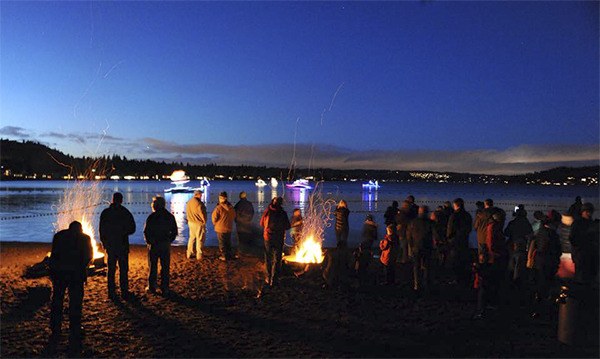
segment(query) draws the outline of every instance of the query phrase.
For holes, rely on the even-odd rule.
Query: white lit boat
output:
[[[189,177],[185,173],[185,171],[181,170],[175,170],[170,177],[171,183],[175,186],[164,190],[165,193],[179,193],[192,192],[193,188],[184,185],[189,182]]]
[[[278,182],[276,178],[272,177],[270,181],[270,182],[271,187],[275,187],[274,188],[278,186]]]
[[[312,189],[312,186],[310,186],[309,181],[305,179],[299,179],[290,184],[286,184],[286,187],[290,188],[307,189]]]
[[[267,185],[265,181],[261,179],[258,179],[256,183],[254,184],[258,187],[261,188],[266,186]]]
[[[171,182],[174,186],[170,188],[164,190],[165,193],[188,193],[193,192],[198,189],[205,191],[210,184],[206,178],[200,181],[200,187],[196,188],[188,186],[184,186],[190,181],[184,170],[175,170],[170,177]]]
[[[210,185],[210,183],[206,176],[202,178],[204,179],[200,180],[200,187],[204,192]]]
[[[373,181],[371,180],[366,183],[363,183],[362,186],[363,189],[373,190],[374,189],[378,189],[380,188],[380,184],[379,186],[378,181]]]

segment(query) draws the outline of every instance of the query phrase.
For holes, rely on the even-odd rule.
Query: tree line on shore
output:
[[[461,173],[443,173],[434,171],[376,170],[355,169],[347,170],[319,168],[313,169],[298,168],[294,169],[262,166],[204,164],[200,165],[173,161],[169,163],[147,159],[130,159],[119,155],[91,157],[75,157],[33,141],[17,141],[0,139],[0,164],[2,168],[0,179],[5,180],[30,178],[43,179],[61,179],[68,175],[76,176],[83,175],[93,179],[95,175],[102,174],[108,178],[113,175],[155,178],[161,178],[177,169],[185,171],[191,178],[202,177],[241,180],[273,177],[285,180],[311,176],[316,180],[339,181],[354,179],[361,181],[375,179],[388,182],[437,182],[442,181],[452,183],[500,183],[517,184],[532,183],[591,184],[587,182],[581,183],[580,178],[596,178],[594,185],[598,185],[599,166],[575,167],[560,167],[544,171],[518,175],[492,175]],[[414,172],[433,174],[428,177],[415,176]],[[91,167],[97,171],[91,172]]]

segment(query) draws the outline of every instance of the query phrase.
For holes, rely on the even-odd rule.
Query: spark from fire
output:
[[[63,195],[59,200],[57,207],[58,213],[56,221],[54,224],[55,232],[68,228],[69,224],[74,221],[78,221],[82,224],[83,232],[90,236],[94,253],[94,259],[103,257],[103,253],[99,252],[97,241],[93,225],[94,210],[101,202],[102,189],[100,187],[100,181],[86,180],[75,180],[72,185],[64,190]]]

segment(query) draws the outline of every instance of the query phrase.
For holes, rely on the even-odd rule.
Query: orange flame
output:
[[[90,222],[86,220],[85,215],[81,218],[80,222],[82,225],[83,233],[87,234],[90,237],[93,251],[93,259],[101,258],[105,255],[99,251],[97,242],[96,242],[93,228]]]
[[[321,245],[321,241],[315,240],[315,237],[313,235],[309,235],[300,243],[294,254],[288,257],[290,261],[301,263],[322,263],[324,259],[324,256]]]

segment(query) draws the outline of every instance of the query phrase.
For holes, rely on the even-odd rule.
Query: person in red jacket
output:
[[[386,284],[391,285],[395,284],[395,268],[398,255],[398,251],[399,241],[398,237],[395,232],[395,226],[393,224],[386,226],[386,234],[383,240],[381,240],[379,245],[381,252],[380,260],[383,265],[385,269],[386,279]]]
[[[261,217],[260,224],[264,229],[263,235],[264,239],[266,276],[265,282],[271,287],[276,284],[281,271],[283,248],[285,237],[285,233],[290,227],[290,223],[286,211],[282,208],[283,198],[281,197],[274,198]]]

